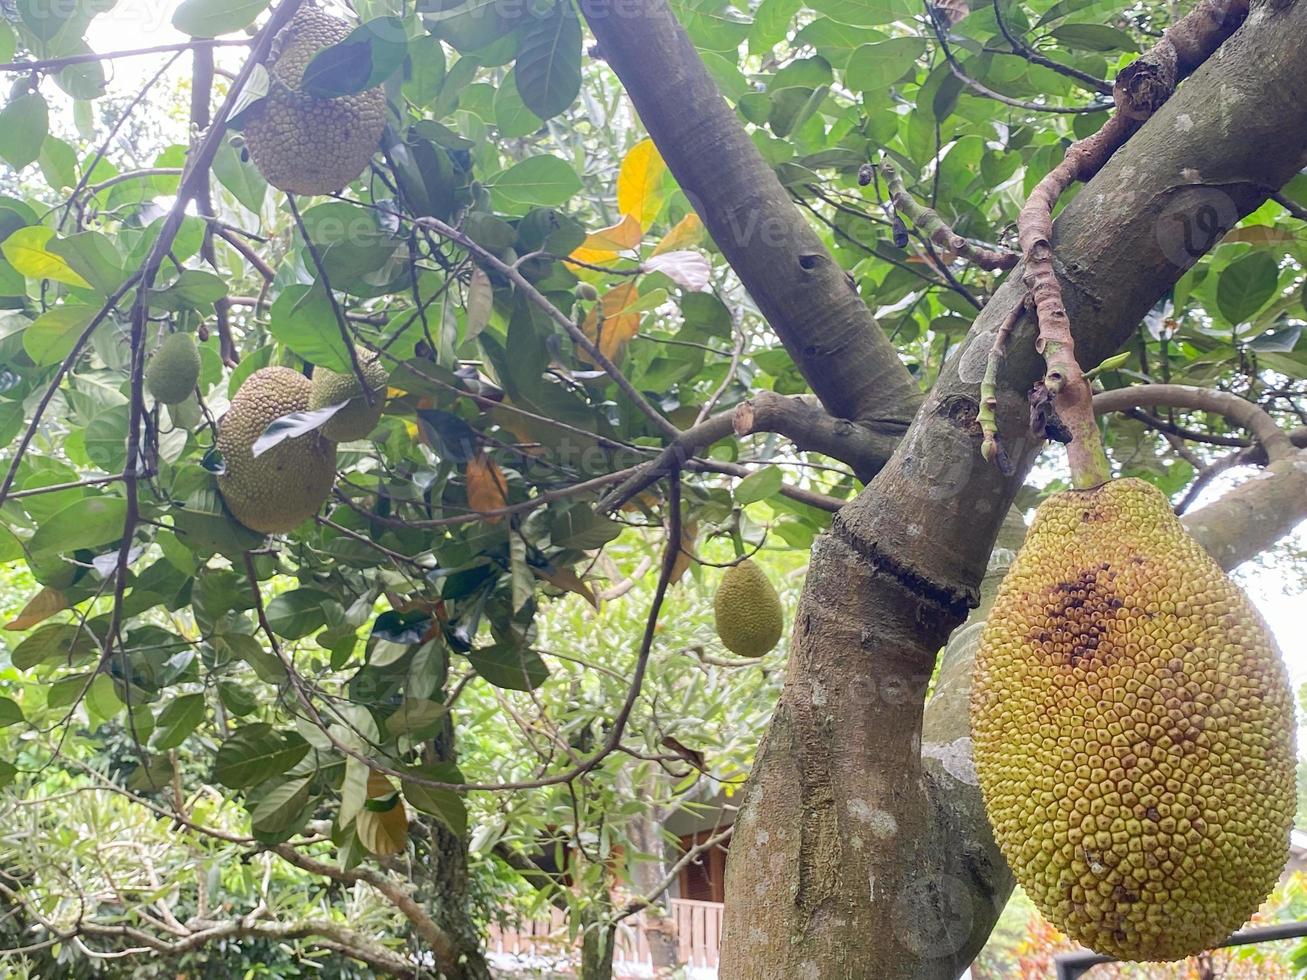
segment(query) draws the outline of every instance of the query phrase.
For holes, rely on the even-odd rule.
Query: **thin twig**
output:
[[[965,85],[977,94],[1012,107],[1028,111],[1061,114],[1092,114],[1111,108],[1110,104],[1100,104],[1078,107],[1066,107],[1042,105],[1013,98],[994,91],[968,75],[954,55],[945,37],[945,30],[937,20],[928,0],[925,15],[930,24],[953,75]]]
[[[560,310],[514,267],[477,243],[461,231],[433,217],[417,218],[415,224],[432,230],[476,255],[478,259],[512,281],[515,286],[531,302],[553,319],[592,360],[603,369],[641,412],[665,435],[675,440],[681,431],[661,414],[631,383],[614,363],[585,334],[577,324]]]
[[[1112,97],[1113,89],[1110,83],[1091,74],[1048,58],[1035,50],[1022,38],[1010,29],[1002,13],[1000,0],[993,0],[993,6],[997,24],[1003,36],[1014,49],[1013,53],[1031,62],[1078,81],[1105,96]]]

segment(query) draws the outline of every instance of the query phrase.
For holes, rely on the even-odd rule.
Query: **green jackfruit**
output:
[[[286,192],[306,195],[331,194],[341,190],[366,169],[379,144],[386,117],[385,94],[379,87],[348,95],[323,99],[299,90],[302,78],[313,57],[321,50],[344,40],[352,31],[347,23],[305,4],[274,39],[268,95],[248,110],[243,130],[247,148],[256,167],[270,184]]]
[[[252,453],[253,445],[275,419],[309,408],[310,380],[289,368],[269,367],[253,372],[241,386],[219,426],[217,446],[222,455],[225,469],[218,479],[220,495],[233,516],[248,529],[265,533],[289,532],[316,513],[330,493],[335,477],[336,445],[316,432],[285,440],[256,457]]]
[[[144,377],[145,389],[160,403],[174,405],[184,401],[195,391],[201,367],[200,356],[193,336],[189,333],[173,333],[168,335],[147,364]]]
[[[718,587],[714,603],[716,632],[727,649],[742,657],[757,658],[771,651],[779,641],[784,627],[783,612],[779,596],[763,570],[749,558],[726,570]]]
[[[378,424],[385,406],[388,372],[376,353],[357,348],[360,368],[372,394],[373,403],[370,407],[362,394],[358,378],[354,373],[339,373],[321,368],[315,368],[310,395],[309,408],[315,410],[347,402],[346,407],[337,412],[320,430],[324,436],[337,442],[344,442],[366,438]]]
[[[1275,884],[1284,866],[1295,808],[1294,705],[1276,643],[1251,604],[1179,522],[1162,492],[1142,481],[1124,478],[1091,490],[1062,492],[1043,503],[984,628],[976,661],[971,716],[976,771],[996,839],[1018,880],[1044,915],[1072,938],[1101,953],[1128,960],[1173,960],[1217,945],[1249,918]]]

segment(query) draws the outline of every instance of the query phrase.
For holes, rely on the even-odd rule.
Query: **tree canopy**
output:
[[[341,972],[486,977],[480,930],[509,901],[566,906],[601,965],[617,921],[661,900],[669,868],[658,823],[725,792],[731,813],[778,695],[786,647],[755,664],[724,653],[711,629],[711,592],[724,566],[752,554],[781,586],[802,653],[788,674],[820,708],[832,683],[831,742],[808,738],[785,700],[768,747],[797,755],[764,768],[782,785],[805,750],[802,794],[847,766],[875,777],[870,752],[914,782],[960,713],[937,696],[922,748],[921,715],[939,650],[975,604],[1003,515],[1065,485],[1058,455],[1030,476],[1047,428],[1030,431],[1029,389],[1042,372],[1029,287],[1059,280],[1113,471],[1156,483],[1226,568],[1256,556],[1296,558],[1279,540],[1307,515],[1305,84],[1287,52],[1305,36],[1303,4],[1206,0],[1199,5],[1076,0],[917,5],[902,0],[366,1],[327,7],[349,30],[309,58],[300,88],[317,101],[384,92],[385,128],[367,168],[337,193],[303,197],[268,185],[248,128],[286,89],[274,66],[301,1],[185,0],[170,13],[181,40],[138,51],[91,51],[87,31],[124,13],[110,4],[15,2],[0,20],[0,68],[14,81],[0,121],[0,549],[7,631],[0,639],[0,778],[16,833],[39,843],[0,869],[5,942],[80,968],[125,949],[180,958],[223,943],[257,963],[257,944],[296,940]],[[380,418],[363,439],[327,440],[340,402],[284,414],[258,433],[251,459],[315,439],[333,452],[335,482],[311,518],[272,536],[240,526],[224,499],[223,419],[246,380],[271,367],[357,384]],[[147,386],[151,358],[177,333],[196,339],[200,369],[186,396],[165,405]],[[993,924],[995,910],[921,925],[921,942],[948,947],[936,977],[966,965]],[[923,816],[943,861],[981,833],[973,798],[949,788],[947,831]],[[151,815],[140,859],[104,851],[127,813]],[[851,672],[911,631],[891,676],[851,677]],[[1021,211],[1055,186],[1046,208],[1048,254]],[[985,866],[981,893],[1000,909],[1011,883]],[[127,61],[152,66],[130,92],[113,79]],[[288,498],[294,466],[260,491]],[[852,867],[816,887],[848,892]],[[811,556],[806,604],[794,599]]]

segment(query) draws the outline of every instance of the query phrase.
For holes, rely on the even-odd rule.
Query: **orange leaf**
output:
[[[700,243],[704,237],[704,227],[700,218],[695,212],[690,212],[679,222],[668,233],[653,251],[654,256],[667,252],[688,249]]]
[[[681,549],[674,563],[669,581],[670,585],[679,582],[694,561],[693,554],[698,531],[698,522],[691,520],[683,520],[681,530]]]
[[[466,476],[468,503],[471,509],[486,516],[487,523],[495,523],[501,520],[503,515],[492,513],[505,507],[507,502],[507,491],[506,480],[501,470],[493,460],[484,453],[480,453],[468,461],[466,468]]]
[[[69,607],[69,603],[62,592],[46,587],[29,601],[15,618],[3,627],[7,630],[16,631],[30,629],[57,613]]]
[[[626,155],[620,167],[617,185],[617,200],[619,211],[636,219],[643,228],[649,228],[663,206],[662,181],[667,168],[651,139],[645,139],[635,145]]]
[[[639,300],[638,288],[633,281],[628,281],[605,293],[600,303],[592,307],[582,325],[585,334],[611,361],[619,358],[625,345],[639,332],[642,316],[635,308]],[[588,361],[592,360],[582,351],[581,356]]]
[[[590,233],[581,248],[614,252],[634,249],[639,245],[643,237],[643,229],[639,220],[629,214],[625,214],[620,222],[615,225]]]
[[[572,592],[583,597],[595,608],[600,608],[596,597],[590,588],[573,570],[565,568],[553,568],[549,569],[531,566],[531,571],[539,578],[558,588]]]

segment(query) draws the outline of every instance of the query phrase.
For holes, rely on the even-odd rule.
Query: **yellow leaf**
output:
[[[617,183],[617,200],[619,211],[634,218],[644,228],[648,228],[653,222],[663,205],[662,182],[667,167],[650,138],[638,143],[628,152],[621,165]]]
[[[697,213],[692,211],[674,226],[654,250],[653,255],[690,248],[700,243],[704,236],[704,227]]]
[[[356,830],[360,841],[370,853],[381,856],[397,854],[405,851],[408,821],[404,804],[395,788],[383,774],[370,770],[368,781],[368,801],[355,818]]]
[[[610,360],[618,359],[627,343],[638,333],[641,322],[641,315],[636,308],[639,300],[638,288],[633,281],[626,281],[603,295],[599,304],[592,306],[582,326],[584,333]],[[593,362],[584,352],[580,352],[583,359]]]
[[[62,592],[47,587],[32,598],[15,618],[3,627],[7,630],[19,631],[32,628],[57,613],[69,607],[68,601]]]
[[[616,252],[607,250],[588,248],[584,246],[578,247],[568,258],[577,262],[582,262],[592,265],[609,266],[619,258]],[[579,267],[583,272],[585,267]]]
[[[485,515],[488,523],[495,523],[501,520],[503,515],[492,513],[506,507],[507,497],[506,480],[501,470],[493,460],[482,452],[468,461],[466,468],[466,476],[468,503],[472,510]]]

